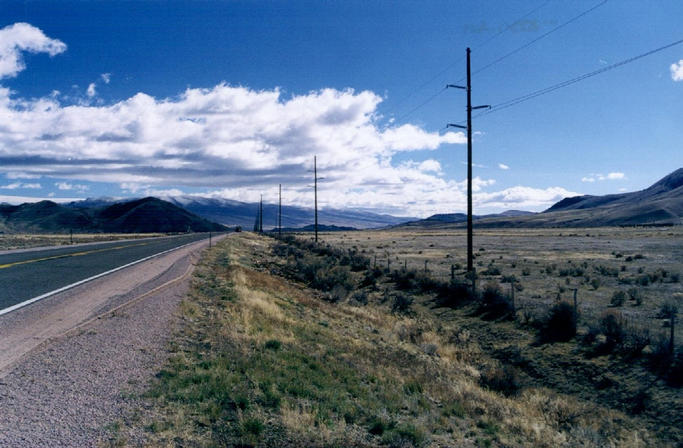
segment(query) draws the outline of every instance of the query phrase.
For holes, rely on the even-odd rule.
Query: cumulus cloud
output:
[[[173,98],[156,98],[141,92],[127,99],[108,105],[83,103],[63,105],[58,94],[32,100],[16,97],[9,89],[0,86],[0,166],[9,178],[45,177],[70,180],[54,184],[62,191],[85,191],[88,186],[72,182],[83,181],[116,183],[125,191],[137,194],[177,195],[184,189],[207,188],[212,196],[254,201],[260,196],[276,198],[278,183],[283,185],[286,203],[307,206],[312,204],[311,173],[313,156],[317,155],[319,175],[326,177],[319,185],[321,207],[355,207],[396,214],[427,215],[437,212],[464,210],[466,182],[444,179],[441,164],[435,158],[416,163],[409,160],[410,152],[434,151],[446,145],[467,143],[463,132],[432,132],[413,124],[383,126],[377,111],[382,97],[371,91],[326,89],[285,97],[279,89],[259,90],[222,83],[210,88],[189,88]],[[26,24],[17,24],[0,31],[2,67],[0,76],[13,76],[22,68],[20,51],[43,51],[53,55],[66,50],[66,44],[48,38],[38,29]],[[496,181],[476,177],[473,183],[477,204],[513,204],[517,207],[546,205],[562,193],[561,189],[540,190],[518,187],[495,193],[483,192]],[[7,29],[20,33],[29,30],[33,40],[16,36]],[[89,97],[96,96],[96,82],[88,87]],[[410,161],[397,163],[394,157],[399,154]],[[104,74],[100,77],[105,84],[110,77]]]
[[[39,29],[27,23],[16,23],[0,29],[0,79],[16,77],[19,72],[25,69],[22,52],[41,53],[47,53],[51,56],[54,56],[65,51],[67,47],[64,43],[58,40],[49,38]]]
[[[109,84],[111,80],[111,73],[104,73],[100,75],[100,76],[102,80],[105,84]]]
[[[683,59],[682,59],[675,63],[670,66],[671,76],[674,81],[683,81]]]
[[[498,163],[498,167],[502,170],[509,170],[509,166],[505,164],[501,163]]]
[[[41,184],[37,183],[29,183],[15,182],[7,185],[1,186],[0,187],[2,189],[8,189],[12,190],[17,189],[40,189],[42,188]]]

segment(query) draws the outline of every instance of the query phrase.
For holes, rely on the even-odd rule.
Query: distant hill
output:
[[[240,225],[245,229],[252,229],[255,220],[259,205],[258,203],[249,203],[226,199],[208,198],[193,196],[163,197],[168,201],[184,208],[191,212],[210,220],[230,226]],[[361,229],[387,227],[416,219],[409,217],[398,217],[359,210],[353,210],[329,209],[325,208],[318,211],[319,223],[330,226],[351,227]],[[282,205],[282,226],[290,228],[300,228],[312,224],[314,220],[314,212],[312,208]],[[263,203],[263,223],[265,231],[277,225],[278,204]]]
[[[480,228],[513,227],[590,227],[613,226],[654,225],[683,225],[683,168],[679,168],[646,189],[635,192],[597,196],[588,195],[565,198],[541,213],[512,216],[490,216],[478,217],[476,226]],[[449,222],[432,218],[408,224],[414,226],[429,227],[464,227],[464,219],[460,219],[460,214],[456,214],[453,220]]]
[[[318,230],[320,232],[327,232],[350,231],[356,231],[359,229],[352,227],[343,227],[331,225],[320,225],[319,223]],[[295,228],[288,227],[288,228],[283,227],[282,232],[315,232],[315,225],[306,225],[306,226]],[[270,230],[273,232],[277,232],[277,228]]]
[[[463,213],[453,213],[449,214],[436,214],[421,220],[412,221],[401,224],[400,226],[427,227],[437,227],[452,224],[457,224],[466,223],[467,219],[467,214]],[[514,210],[510,210],[498,214],[478,215],[473,215],[473,219],[478,221],[484,219],[507,217],[516,217],[534,215],[535,213],[526,211]]]
[[[92,207],[75,206],[63,206],[50,201],[43,201],[36,203],[28,203],[16,206],[0,205],[0,226],[7,231],[24,232],[52,232],[57,233],[70,231],[83,232],[148,233],[184,232],[189,230],[197,232],[225,230],[224,226],[217,224],[195,215],[171,203],[152,197],[105,205],[99,204]]]

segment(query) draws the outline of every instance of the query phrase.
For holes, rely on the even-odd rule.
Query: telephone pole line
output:
[[[473,226],[472,203],[472,110],[487,108],[492,107],[488,105],[477,106],[473,107],[471,101],[471,72],[470,55],[471,51],[469,47],[466,50],[466,55],[467,61],[466,65],[467,77],[467,85],[463,86],[448,84],[446,88],[456,88],[466,90],[467,94],[467,126],[449,123],[446,127],[455,127],[467,130],[467,164],[468,165],[467,192],[467,271],[472,272],[474,268],[473,265]]]

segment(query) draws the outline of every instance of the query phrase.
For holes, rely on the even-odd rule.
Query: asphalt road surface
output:
[[[14,305],[126,264],[199,240],[208,238],[208,234],[199,233],[176,236],[126,241],[121,241],[20,252],[0,253],[0,311]]]

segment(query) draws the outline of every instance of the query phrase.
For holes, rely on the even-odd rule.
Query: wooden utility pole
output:
[[[279,196],[278,217],[278,234],[281,238],[282,228],[282,222],[281,218],[282,214],[282,199],[281,188],[281,184],[279,184]]]
[[[314,156],[314,202],[315,200],[314,207],[315,221],[314,225],[315,231],[315,242],[318,243],[318,212],[317,189],[317,156]]]
[[[468,250],[467,259],[467,271],[471,273],[474,269],[473,262],[473,225],[472,202],[472,110],[490,108],[488,105],[477,106],[473,107],[471,101],[471,70],[470,55],[471,51],[469,47],[466,50],[466,72],[467,86],[462,86],[450,84],[445,87],[450,88],[456,88],[466,90],[467,94],[467,126],[449,123],[446,127],[455,127],[467,130],[467,146],[468,152],[467,156],[468,160],[467,165],[468,165],[467,192],[467,246]]]
[[[260,197],[259,214],[259,232],[262,233],[263,231],[263,204],[262,193]]]

